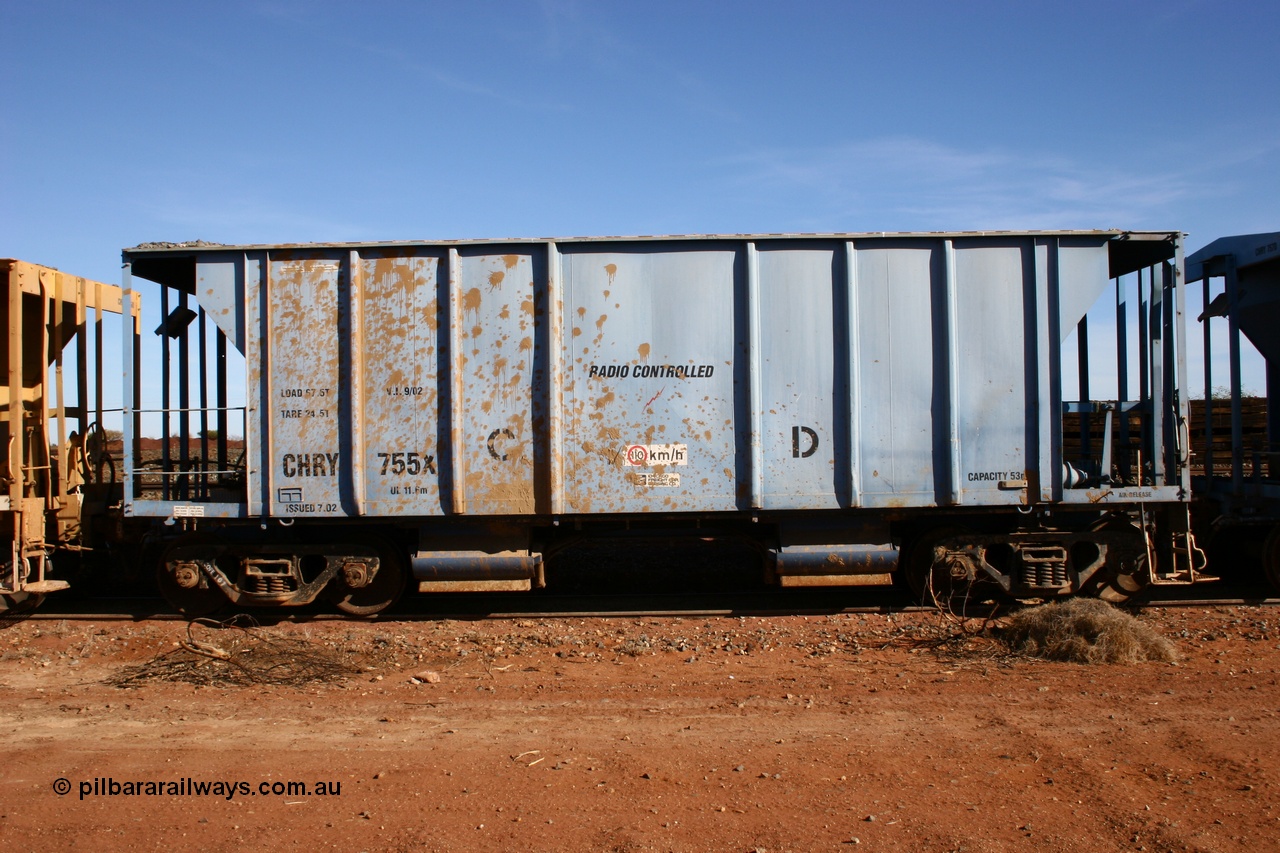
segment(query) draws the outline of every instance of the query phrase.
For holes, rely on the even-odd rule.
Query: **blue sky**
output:
[[[1280,21],[1274,2],[975,2],[971,3],[543,2],[84,2],[1,0],[0,173],[7,202],[0,207],[0,253],[117,282],[120,248],[148,241],[286,242],[676,233],[1086,228],[1181,229],[1191,251],[1222,235],[1280,230],[1280,102],[1275,99]],[[1253,365],[1245,383],[1261,388],[1260,367]]]

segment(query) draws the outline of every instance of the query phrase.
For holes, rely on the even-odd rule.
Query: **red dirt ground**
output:
[[[1178,645],[1179,663],[1088,666],[1008,658],[992,640],[935,643],[951,629],[935,614],[755,618],[595,618],[363,623],[323,621],[283,623],[262,629],[268,636],[305,639],[345,660],[373,662],[374,669],[336,683],[301,687],[203,686],[158,681],[121,689],[104,681],[173,648],[186,634],[182,623],[32,619],[0,630],[0,726],[6,746],[0,805],[0,846],[7,850],[201,850],[852,851],[1147,850],[1264,851],[1280,841],[1280,615],[1264,607],[1147,610],[1140,617]],[[245,782],[249,793],[93,795],[93,781],[170,783]],[[257,794],[258,784],[285,781],[341,783],[335,796]],[[217,645],[237,632],[203,633]],[[64,797],[52,789],[58,778],[71,783]]]

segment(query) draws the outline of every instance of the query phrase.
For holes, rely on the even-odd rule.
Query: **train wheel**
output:
[[[372,580],[365,585],[354,589],[343,586],[338,587],[338,597],[334,603],[341,612],[354,616],[372,616],[387,608],[397,600],[404,588],[406,575],[404,561],[396,550],[381,542],[377,547],[379,567]]]
[[[197,534],[190,537],[183,537],[166,549],[157,569],[157,584],[161,593],[168,603],[189,619],[212,614],[227,604],[228,600],[218,587],[199,568],[198,561],[213,560],[213,547],[218,540],[207,535]]]
[[[1113,532],[1118,530],[1133,532],[1133,544],[1125,548],[1113,558],[1109,557],[1106,564],[1089,580],[1082,592],[1114,605],[1121,605],[1129,602],[1147,590],[1151,573],[1148,557],[1148,548],[1141,528],[1127,521],[1121,522],[1112,520],[1103,525],[1099,530]]]
[[[44,594],[24,592],[0,594],[0,618],[19,620],[36,609],[44,599]]]
[[[0,616],[15,621],[19,621],[37,608],[44,599],[44,594],[25,591],[18,591],[9,593],[0,593]],[[0,575],[8,579],[14,579],[14,565],[12,561],[5,560],[0,567]],[[26,580],[26,573],[22,572],[18,580]],[[11,549],[13,543],[7,543]]]
[[[970,605],[1005,596],[1002,589],[966,559],[943,562],[936,560],[935,549],[950,539],[968,534],[963,528],[945,527],[930,531],[916,539],[908,551],[905,568],[906,579],[916,600],[921,603],[962,615]]]
[[[955,535],[960,535],[963,531],[956,528],[938,528],[915,538],[905,550],[902,572],[914,598],[917,603],[932,603],[932,594],[943,578],[943,573],[934,564],[934,550],[938,543]]]
[[[1138,578],[1138,574],[1120,573],[1109,577],[1096,587],[1094,594],[1101,600],[1114,605],[1119,605],[1128,603],[1147,589],[1146,583]]]
[[[1280,525],[1272,528],[1265,541],[1262,553],[1263,568],[1267,578],[1275,590],[1280,591]]]

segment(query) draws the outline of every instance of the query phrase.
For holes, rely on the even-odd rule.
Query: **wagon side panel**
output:
[[[429,516],[444,513],[441,478],[450,444],[448,432],[438,428],[449,419],[440,402],[448,397],[448,349],[441,339],[442,292],[445,286],[444,253],[374,252],[356,260],[357,284],[352,289],[358,304],[358,322],[361,329],[358,366],[361,410],[353,429],[353,457],[362,461],[355,482],[360,514],[376,516],[403,514]]]
[[[764,507],[770,509],[839,508],[837,487],[845,484],[849,469],[848,452],[847,411],[836,403],[846,398],[848,358],[842,319],[848,310],[843,286],[844,244],[830,243],[802,246],[763,244],[758,259],[761,342],[759,357],[762,390],[760,408],[764,466]]]
[[[852,346],[856,354],[861,416],[854,439],[860,460],[858,488],[865,506],[929,506],[938,502],[946,488],[946,479],[936,482],[935,471],[946,472],[946,464],[939,465],[948,449],[944,440],[935,434],[935,424],[946,423],[945,352],[937,344],[945,338],[942,251],[940,243],[915,241],[897,244],[876,242],[860,244],[855,257],[858,321]]]
[[[268,457],[270,515],[343,516],[351,509],[344,501],[343,472],[349,470],[351,445],[340,424],[350,400],[345,398],[343,377],[351,372],[342,351],[349,338],[340,284],[343,274],[340,256],[332,253],[273,253],[267,264],[262,322],[265,364],[257,391],[264,409],[263,429],[267,431],[263,447]]]
[[[747,439],[744,433],[745,315],[741,247],[713,244],[682,251],[679,246],[586,245],[563,254],[564,306],[563,332],[566,501],[571,512],[713,511],[738,509],[746,500]]]
[[[960,426],[958,488],[961,503],[973,505],[1018,504],[1024,502],[1028,463],[1026,446],[1027,360],[1036,356],[1026,348],[1024,293],[1030,257],[1019,243],[1001,245],[961,242],[955,247],[955,298],[957,342],[953,350],[955,358],[957,420]]]

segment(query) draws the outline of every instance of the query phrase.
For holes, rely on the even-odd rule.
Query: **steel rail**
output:
[[[264,623],[349,621],[386,623],[452,620],[556,619],[579,618],[692,618],[816,616],[878,613],[883,614],[936,612],[936,607],[911,604],[904,596],[895,594],[861,604],[837,599],[824,606],[817,603],[815,595],[780,596],[776,593],[646,593],[632,594],[565,595],[524,597],[525,609],[489,594],[469,594],[446,602],[428,597],[401,602],[389,611],[364,620],[311,608],[245,611]],[[40,621],[188,621],[159,598],[110,598],[68,603],[59,608],[51,608],[48,599],[39,610],[22,618]],[[1211,598],[1154,598],[1130,605],[1129,610],[1237,606],[1280,606],[1280,596],[1235,595]],[[1004,606],[971,609],[969,615],[979,619],[1008,609]],[[672,599],[686,599],[691,605],[683,607],[672,606]]]

